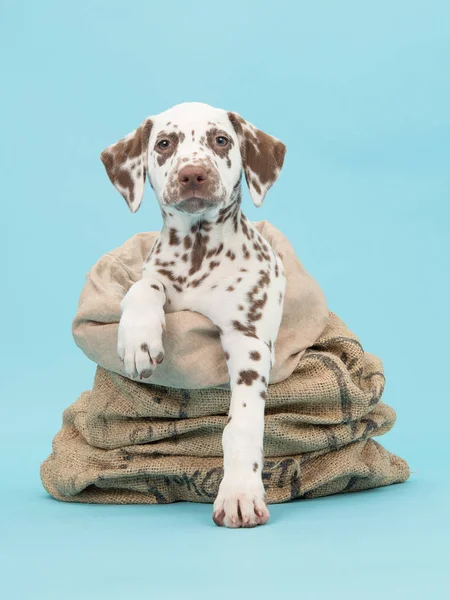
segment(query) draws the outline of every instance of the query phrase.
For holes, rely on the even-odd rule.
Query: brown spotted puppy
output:
[[[133,213],[140,207],[147,177],[160,205],[164,225],[145,263],[141,280],[132,286],[121,303],[122,312],[118,336],[118,353],[130,378],[149,379],[154,367],[164,359],[163,334],[166,312],[192,310],[207,316],[218,328],[230,375],[231,401],[227,425],[223,432],[224,474],[214,506],[213,518],[216,524],[231,527],[249,527],[266,523],[269,517],[262,480],[263,454],[264,408],[270,371],[274,362],[274,346],[282,316],[285,281],[282,261],[241,211],[241,175],[243,169],[253,202],[259,207],[281,171],[286,148],[279,140],[257,129],[237,114],[199,103],[185,103],[145,120],[138,128],[118,142],[105,149],[101,156],[109,178],[126,200]]]

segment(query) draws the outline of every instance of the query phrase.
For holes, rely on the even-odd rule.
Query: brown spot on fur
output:
[[[177,133],[173,132],[168,133],[163,131],[158,135],[155,146],[155,151],[158,153],[157,162],[159,166],[163,166],[168,159],[176,152],[178,145],[179,141],[179,137]],[[163,139],[169,139],[171,143],[169,147],[166,149],[159,148],[158,143]]]
[[[249,186],[255,184],[251,172],[256,174],[261,184],[265,186],[270,185],[275,181],[277,174],[282,167],[286,150],[285,145],[280,141],[249,124],[241,117],[235,113],[229,112],[228,116],[238,136],[240,143],[245,175]]]
[[[170,281],[175,281],[175,278],[172,272],[173,271],[171,271],[167,269],[158,269],[158,272],[167,277],[168,277]]]
[[[132,136],[124,138],[115,144],[104,150],[101,155],[101,159],[104,165],[109,178],[113,184],[123,196],[129,205],[133,203],[135,199],[134,193],[135,179],[131,174],[126,165],[130,159],[144,156],[148,147],[148,142],[152,127],[152,123],[151,119],[146,119],[142,125],[138,127]],[[145,183],[146,173],[145,166],[139,177],[143,177]]]
[[[267,382],[265,376],[261,376],[261,380],[265,385]]]
[[[250,337],[257,338],[255,326],[250,324],[246,325],[242,324],[239,320],[233,320],[232,324],[235,330],[239,331],[245,335],[245,336]]]
[[[192,241],[189,235],[186,235],[184,238],[184,247],[187,249],[191,248],[192,244]]]
[[[258,379],[259,375],[255,370],[249,369],[248,370],[244,370],[239,372],[239,377],[240,375],[239,381],[238,379],[237,384],[241,384],[243,383],[248,386],[252,385],[254,381]]]
[[[261,319],[262,318],[262,314],[261,312],[259,313],[249,313],[247,317],[249,321],[256,321]]]
[[[215,128],[208,130],[206,134],[208,145],[213,151],[217,155],[221,158],[226,160],[227,167],[230,168],[231,166],[231,162],[229,156],[229,154],[234,144],[233,140],[224,132],[218,129]],[[229,140],[226,146],[218,146],[215,139],[220,136],[222,136]]]
[[[266,391],[261,391],[260,394],[261,398],[265,400],[266,400],[267,396],[267,395]]]
[[[192,287],[198,287],[210,274],[208,273],[204,273],[200,278],[191,282]]]
[[[202,264],[207,252],[207,244],[209,240],[209,236],[199,233],[195,235],[191,256],[191,267],[189,271],[189,276],[200,270]]]
[[[261,354],[257,351],[250,351],[249,355],[251,359],[257,361],[261,359]]]
[[[236,209],[236,205],[232,204],[222,209],[219,212],[216,222],[218,224],[225,222]]]
[[[238,230],[238,215],[236,211],[233,215],[233,217],[234,231],[237,232]]]
[[[254,463],[253,464],[253,472],[256,472],[258,469],[258,463],[256,462]]]
[[[242,406],[245,407],[248,405],[244,402],[243,404],[242,402]]]
[[[261,191],[262,191],[260,186],[256,179],[253,177],[251,177],[251,183],[259,195],[260,193],[261,195]]]
[[[149,349],[147,344],[146,343],[142,343],[140,347],[142,352],[146,352],[149,353]]]
[[[244,234],[247,238],[248,239],[250,240],[251,238],[250,234],[249,229],[245,220],[243,219],[241,219],[241,227]],[[243,215],[242,216],[243,218]]]
[[[180,243],[180,238],[178,237],[177,230],[174,228],[170,228],[169,233],[169,245],[179,245]]]
[[[235,289],[234,287],[230,285],[230,287],[229,285],[227,289],[226,287],[226,291],[230,291],[230,292],[235,290]]]
[[[225,358],[228,360],[230,358],[230,354],[227,352],[225,352]]]
[[[160,291],[160,288],[155,284],[151,284],[151,287],[159,291]]]
[[[248,259],[250,258],[250,254],[245,244],[243,242],[242,247],[242,248],[244,259]]]

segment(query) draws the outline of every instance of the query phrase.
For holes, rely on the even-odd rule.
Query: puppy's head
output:
[[[185,213],[198,214],[224,206],[233,201],[240,182],[242,170],[244,170],[252,199],[256,206],[261,205],[268,190],[276,180],[282,167],[286,148],[279,140],[259,130],[237,114],[200,103],[185,103],[176,106],[158,115],[147,118],[138,128],[102,152],[101,158],[111,181],[126,200],[132,212],[136,212],[141,204],[147,176],[162,207],[169,207]]]

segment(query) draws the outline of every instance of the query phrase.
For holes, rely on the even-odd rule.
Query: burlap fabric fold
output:
[[[53,440],[53,452],[41,467],[41,479],[46,490],[58,500],[95,503],[165,503],[178,501],[213,502],[223,475],[221,437],[226,421],[231,391],[222,389],[183,389],[136,382],[98,366],[93,389],[82,393],[78,400],[64,412],[62,428]],[[385,381],[381,360],[364,351],[358,340],[338,317],[330,312],[326,326],[318,339],[302,352],[289,377],[269,386],[266,406],[263,479],[269,503],[278,503],[301,497],[314,497],[378,487],[405,481],[409,476],[409,468],[404,460],[390,453],[372,438],[388,431],[395,422],[395,411],[381,401]]]

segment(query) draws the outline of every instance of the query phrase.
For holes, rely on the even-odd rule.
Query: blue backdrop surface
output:
[[[2,248],[1,445],[2,596],[9,599],[177,597],[201,599],[286,597],[319,598],[419,598],[441,594],[448,585],[449,544],[448,343],[450,152],[450,4],[444,1],[265,1],[119,2],[115,0],[65,2],[1,1],[0,9],[2,218],[0,243]],[[95,367],[73,343],[70,328],[86,273],[99,257],[139,231],[161,229],[161,215],[149,187],[140,212],[133,216],[107,178],[98,154],[151,115],[182,101],[201,101],[236,112],[286,143],[288,151],[282,175],[259,210],[244,196],[244,213],[253,221],[268,219],[290,239],[300,259],[324,289],[331,309],[358,335],[365,349],[383,358],[387,381],[384,400],[397,410],[398,424],[380,442],[409,461],[413,474],[407,483],[373,491],[273,506],[270,525],[254,530],[230,531],[213,526],[210,506],[189,504],[149,507],[84,506],[58,503],[47,496],[39,481],[39,465],[51,452],[51,440],[60,427],[62,411],[91,385]]]

